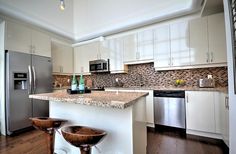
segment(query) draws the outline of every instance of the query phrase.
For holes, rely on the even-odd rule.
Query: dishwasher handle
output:
[[[168,90],[169,91],[158,90],[154,90],[154,97],[165,97],[180,98],[185,98],[185,91],[180,90],[176,91],[172,91]]]

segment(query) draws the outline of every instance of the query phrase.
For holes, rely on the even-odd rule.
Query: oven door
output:
[[[90,72],[96,72],[96,64],[90,64]]]

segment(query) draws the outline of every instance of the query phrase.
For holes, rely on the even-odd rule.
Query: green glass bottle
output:
[[[82,73],[80,76],[79,85],[79,89],[80,91],[84,91],[85,90],[84,79]]]
[[[71,90],[73,91],[77,90],[77,82],[76,75],[74,73],[71,83]]]

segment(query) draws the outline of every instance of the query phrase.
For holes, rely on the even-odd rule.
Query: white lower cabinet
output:
[[[148,92],[149,94],[146,98],[146,118],[147,126],[151,127],[155,127],[154,122],[154,109],[153,90],[135,90],[135,92]]]
[[[214,106],[215,108],[214,99],[214,92],[192,91],[186,91],[186,122],[187,130],[191,130],[207,132],[215,133],[215,115]]]
[[[130,89],[126,90],[128,89],[124,89],[120,88],[122,89],[105,89],[105,91],[121,92],[148,92],[149,94],[146,98],[146,118],[147,126],[151,127],[155,127],[154,122],[154,109],[153,104],[154,106],[153,101],[153,90],[146,90]]]
[[[228,98],[227,94],[218,92],[216,91],[186,91],[186,119],[187,133],[190,134],[198,135],[208,137],[223,139],[226,144],[229,145],[229,113]]]
[[[221,115],[220,113],[221,121],[221,128],[222,138],[226,145],[229,147],[229,107],[228,94],[222,93],[220,95],[220,103],[221,101],[220,108],[221,113],[220,111]]]

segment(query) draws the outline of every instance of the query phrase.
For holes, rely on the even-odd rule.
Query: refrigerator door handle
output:
[[[32,90],[32,76],[31,67],[32,66],[28,65],[29,79],[29,85],[28,90],[28,94],[31,94]]]
[[[34,84],[33,88],[33,92],[35,95],[36,89],[36,75],[35,68],[36,67],[32,66],[33,76],[34,83],[33,86]]]

